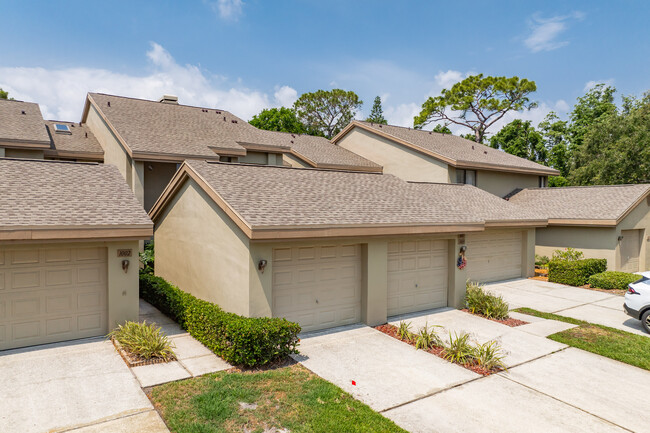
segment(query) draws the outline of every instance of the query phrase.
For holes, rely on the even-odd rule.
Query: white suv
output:
[[[637,281],[628,285],[628,290],[625,295],[625,299],[624,308],[626,313],[637,320],[641,320],[643,326],[646,332],[650,333],[650,272],[643,272],[640,279]]]

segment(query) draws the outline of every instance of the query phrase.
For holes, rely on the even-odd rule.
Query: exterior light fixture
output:
[[[263,259],[258,262],[258,270],[262,273],[264,273],[264,270],[267,264],[267,260],[266,260]]]

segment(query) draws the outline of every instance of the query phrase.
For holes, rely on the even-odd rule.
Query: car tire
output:
[[[641,317],[641,322],[646,332],[650,333],[650,309],[644,312]]]

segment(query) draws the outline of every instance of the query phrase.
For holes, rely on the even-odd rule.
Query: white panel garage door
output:
[[[360,322],[361,278],[361,253],[359,245],[334,245],[330,246],[313,246],[273,249],[273,316],[286,318],[299,323],[304,331],[310,331]]]
[[[624,230],[620,232],[623,237],[620,243],[621,265],[621,271],[630,273],[639,272],[639,261],[641,241],[641,230]]]
[[[447,306],[448,270],[448,241],[417,240],[419,241],[410,241],[390,242],[388,248],[388,316]]]
[[[0,350],[107,334],[107,268],[105,248],[54,248],[8,249],[0,248]]]
[[[478,282],[489,282],[522,277],[522,243],[523,235],[521,231],[488,231],[485,232],[467,235],[467,275],[470,280]]]

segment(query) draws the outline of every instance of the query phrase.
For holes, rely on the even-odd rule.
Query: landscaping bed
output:
[[[515,327],[524,325],[529,324],[529,322],[509,317],[502,319],[493,318],[477,313],[472,313],[469,309],[465,308],[460,310],[461,311],[476,315],[498,323],[500,323],[510,327]]]
[[[176,360],[176,356],[173,350],[174,345],[169,340],[167,336],[162,333],[161,328],[152,323],[127,321],[122,325],[118,325],[108,336],[111,340],[114,346],[124,361],[131,367],[169,362]]]
[[[147,390],[150,399],[171,431],[178,433],[213,432],[310,433],[348,432],[353,433],[371,432],[406,433],[403,429],[332,384],[315,375],[300,365],[259,372],[239,371],[220,372],[196,378],[166,384]]]
[[[129,367],[133,367],[145,365],[149,365],[170,362],[176,360],[175,354],[167,359],[161,358],[144,358],[134,353],[127,351],[115,338],[111,337],[111,341],[117,351],[125,362]]]
[[[578,325],[578,327],[559,332],[548,336],[549,339],[619,361],[650,371],[650,338],[645,336],[631,333],[602,325],[594,324],[584,321],[554,314],[541,312],[530,308],[520,308],[513,311],[550,320],[555,320]]]
[[[399,328],[397,326],[390,324],[385,324],[374,327],[379,331],[385,334],[410,345],[416,347],[416,340],[413,338],[405,339],[400,336]],[[504,370],[506,368],[500,367],[489,369],[477,364],[476,362],[453,362],[456,364],[483,376],[487,376]],[[446,357],[446,352],[444,346],[435,344],[430,347],[421,349],[430,353],[443,359],[448,360]]]

